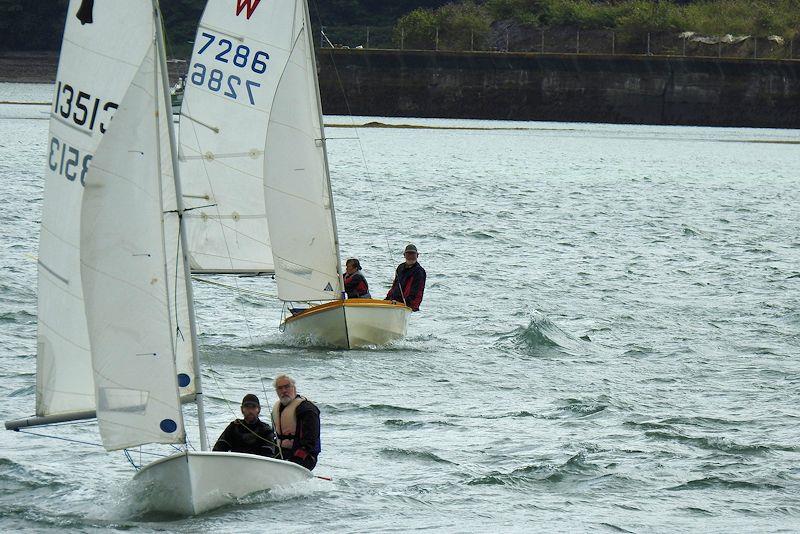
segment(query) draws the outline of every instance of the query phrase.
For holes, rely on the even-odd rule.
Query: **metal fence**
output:
[[[524,52],[549,54],[655,55],[668,56],[773,59],[795,59],[798,54],[794,41],[774,36],[701,36],[687,32],[680,34],[673,32],[628,32],[605,30],[582,30],[571,28],[535,28],[520,26],[495,27],[487,34],[452,35],[435,28],[425,33],[406,34],[404,30],[391,27],[327,26],[318,31],[320,47],[380,49],[462,51]]]

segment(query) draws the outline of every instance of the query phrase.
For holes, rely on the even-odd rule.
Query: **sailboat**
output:
[[[114,3],[70,0],[50,123],[50,139],[40,242],[36,415],[4,423],[10,429],[96,418],[104,448],[110,451],[156,443],[181,444],[184,450],[143,466],[134,477],[160,496],[151,509],[182,514],[198,514],[250,493],[311,478],[309,470],[290,462],[248,454],[208,452],[190,273],[185,257],[186,233],[180,221],[184,213],[178,171],[160,14],[157,0],[132,0]],[[196,403],[201,451],[190,450],[181,404]]]
[[[274,1],[246,0],[235,2],[208,2],[198,29],[181,110],[179,152],[191,271],[197,273],[274,275],[278,297],[290,312],[279,327],[287,333],[326,346],[349,348],[385,344],[406,335],[411,309],[401,303],[368,299],[345,299],[338,237],[308,7],[305,0]]]

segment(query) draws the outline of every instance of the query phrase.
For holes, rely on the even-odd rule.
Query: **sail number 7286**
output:
[[[260,83],[248,78],[251,74],[260,75],[266,73],[269,54],[260,50],[253,52],[247,45],[241,44],[234,48],[233,41],[203,31],[200,36],[206,40],[199,49],[196,55],[201,56],[205,54],[208,59],[216,64],[232,65],[238,69],[235,74],[229,74],[218,68],[209,68],[205,63],[197,62],[192,65],[193,70],[190,76],[191,84],[206,88],[213,92],[221,92],[224,96],[236,100],[245,98],[245,94],[250,104],[255,105],[253,89],[260,87]],[[215,44],[213,49],[208,51]]]

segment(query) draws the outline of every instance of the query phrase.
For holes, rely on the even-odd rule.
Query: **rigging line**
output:
[[[192,276],[192,279],[195,281],[232,290],[239,291],[240,297],[242,293],[243,294],[248,294],[267,298],[271,299],[275,299],[278,297],[275,295],[266,293],[252,290],[248,289],[241,289],[230,285],[217,282],[210,280],[197,276]]]
[[[371,175],[366,159],[358,128],[354,122],[352,111],[349,100],[345,91],[341,77],[333,55],[334,54],[330,54],[330,60],[334,70],[339,88],[343,98],[351,125],[355,133],[365,171],[367,183],[373,196],[374,202],[378,203],[378,198],[373,187]],[[379,220],[386,244],[386,249],[389,268],[393,266],[391,248],[388,236],[387,227],[383,218],[382,210],[377,210]],[[322,27],[322,21],[319,9],[318,2],[314,0],[309,0],[314,4],[314,8],[316,12],[320,28]]]
[[[74,439],[57,436],[53,436],[19,429],[15,432],[32,435],[45,438],[52,439],[74,443],[93,446],[103,448],[103,445],[101,443],[97,443]],[[162,457],[166,457],[168,455],[158,454],[160,453],[145,452],[140,450],[140,455],[143,454],[154,456]],[[124,449],[126,451],[128,450]]]

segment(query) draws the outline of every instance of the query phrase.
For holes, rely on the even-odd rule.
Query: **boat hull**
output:
[[[197,515],[230,503],[249,494],[278,487],[286,486],[312,478],[311,472],[301,466],[287,461],[240,453],[214,452],[183,452],[153,462],[138,471],[133,480],[148,500],[146,508],[150,511],[182,515]]]
[[[409,307],[389,301],[368,299],[347,299],[318,305],[286,319],[282,326],[286,333],[293,336],[307,338],[313,342],[326,346],[349,349],[375,345],[383,345],[405,336],[411,311]]]

